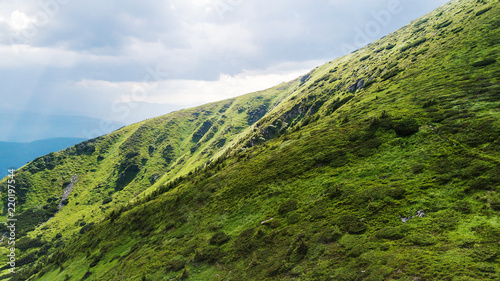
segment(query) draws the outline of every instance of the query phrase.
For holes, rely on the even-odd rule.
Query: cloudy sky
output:
[[[18,0],[0,2],[0,110],[13,110],[64,115],[79,115],[116,120],[128,123],[166,113],[172,110],[219,100],[266,88],[295,78],[315,67],[367,44],[401,27],[447,2],[447,0],[186,0],[45,0],[33,1]]]

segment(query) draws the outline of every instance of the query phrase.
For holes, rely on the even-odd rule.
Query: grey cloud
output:
[[[215,80],[223,73],[232,75],[240,73],[244,70],[262,70],[284,62],[302,62],[310,60],[328,61],[343,54],[342,44],[354,46],[355,29],[363,29],[367,23],[374,20],[373,13],[386,9],[391,0],[317,0],[313,1],[297,0],[244,0],[238,1],[212,0],[212,4],[201,5],[209,0],[200,1],[173,0],[167,1],[148,0],[144,1],[119,0],[108,1],[96,0],[80,1],[72,0],[66,5],[61,5],[46,23],[37,27],[36,35],[25,40],[30,46],[43,48],[58,49],[79,53],[79,58],[70,66],[50,66],[28,65],[23,68],[0,69],[0,90],[4,93],[17,93],[26,106],[31,109],[42,106],[56,110],[65,110],[76,102],[88,110],[93,109],[94,116],[110,107],[111,98],[99,96],[101,94],[75,90],[71,93],[65,93],[58,88],[66,83],[84,80],[125,81],[141,81],[147,73],[147,68],[161,64],[170,79]],[[375,40],[446,2],[445,0],[399,0],[403,11],[392,16],[389,24],[380,28],[380,32],[370,37],[370,41]],[[0,22],[1,42],[6,44],[13,35],[5,23]],[[25,6],[18,8],[30,15],[45,11],[39,6],[31,4],[26,10]],[[214,3],[241,3],[230,5],[222,14],[215,9]],[[105,104],[98,108],[91,108],[97,101]],[[54,0],[41,0],[46,3]]]

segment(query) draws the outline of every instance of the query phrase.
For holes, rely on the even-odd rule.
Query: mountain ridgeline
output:
[[[451,2],[395,32],[353,53],[318,67],[303,77],[267,90],[170,114],[125,127],[110,134],[37,159],[16,171],[16,274],[9,274],[7,260],[10,250],[4,241],[1,250],[3,279],[18,280],[452,280],[496,280],[500,279],[500,87],[500,6],[498,0],[458,0]],[[1,181],[4,221],[7,215],[7,182]]]

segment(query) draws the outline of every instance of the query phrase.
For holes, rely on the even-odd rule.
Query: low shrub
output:
[[[394,227],[385,227],[387,228],[380,229],[380,230],[376,232],[375,236],[380,239],[396,240],[401,239],[404,237],[404,236],[400,228]]]
[[[436,244],[437,240],[436,237],[433,236],[429,234],[423,233],[418,233],[411,235],[409,238],[410,242],[417,246],[430,246]]]
[[[415,41],[411,43],[409,43],[401,48],[401,52],[404,52],[411,48],[417,47],[418,46],[422,44],[427,41],[427,38],[422,38],[420,39]]]
[[[230,236],[225,233],[221,231],[214,234],[209,241],[210,244],[213,245],[221,245],[229,241],[230,237]]]
[[[198,250],[195,254],[194,261],[196,262],[200,262],[213,263],[217,261],[221,258],[223,257],[223,252],[219,249],[221,248],[210,246],[206,247]]]
[[[396,76],[397,75],[401,72],[402,72],[402,70],[396,67],[397,68],[391,69],[393,70],[388,71],[383,75],[381,77],[382,80],[384,81]]]
[[[295,210],[297,209],[298,202],[295,200],[292,199],[282,203],[279,208],[278,212],[282,215]]]
[[[476,11],[476,14],[474,15],[479,16],[487,12],[492,9],[492,7],[489,7],[485,8],[481,10],[480,9],[477,13]]]
[[[166,267],[167,270],[174,271],[176,272],[181,270],[185,268],[186,262],[182,260],[173,259],[168,261]]]
[[[437,29],[441,29],[446,27],[452,24],[453,22],[452,20],[449,20],[445,21],[436,25],[435,28]]]
[[[410,136],[418,132],[419,130],[419,126],[415,119],[410,118],[406,118],[398,122],[395,122],[393,128],[398,135],[406,137],[406,136]]]
[[[496,60],[491,58],[488,59],[480,60],[473,63],[472,66],[475,67],[480,67],[487,66],[496,62]]]
[[[393,48],[397,45],[394,44],[388,44],[385,49],[388,50],[394,49]]]

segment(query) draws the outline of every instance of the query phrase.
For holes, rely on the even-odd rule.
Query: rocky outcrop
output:
[[[66,187],[63,192],[61,200],[58,206],[59,211],[60,210],[67,204],[67,200],[70,194],[74,188],[74,186],[78,179],[78,175],[74,175],[71,180],[71,181]]]
[[[348,87],[348,91],[353,93],[357,91],[358,90],[362,89],[365,84],[365,80],[363,79],[359,79],[353,84]]]
[[[414,218],[418,217],[422,218],[426,216],[425,212],[422,210],[418,210],[420,211],[417,211],[415,216],[411,215],[413,216],[407,217],[402,217],[400,216],[401,221],[404,223],[405,223],[409,221]]]

